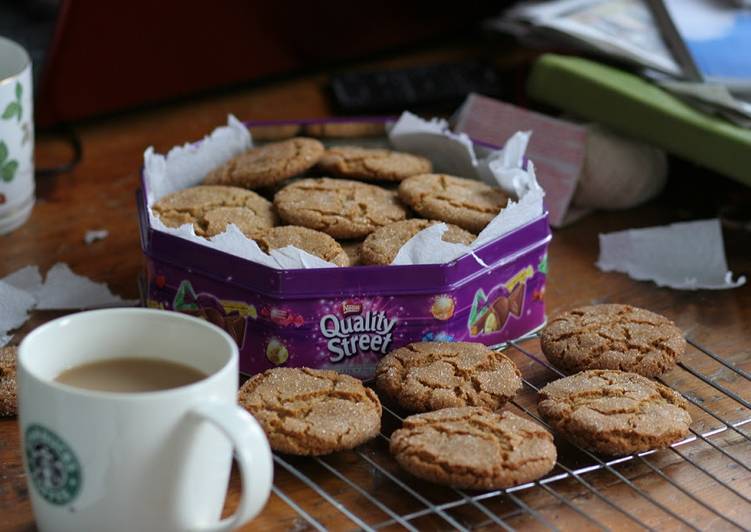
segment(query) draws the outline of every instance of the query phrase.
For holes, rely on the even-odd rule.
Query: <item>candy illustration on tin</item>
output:
[[[456,303],[454,298],[450,295],[442,294],[443,295],[438,295],[433,298],[433,303],[430,310],[433,317],[439,320],[444,321],[449,320],[454,314]]]
[[[433,341],[438,342],[451,342],[455,341],[455,337],[451,334],[447,332],[443,331],[436,332],[428,331],[422,335],[421,340],[427,342]]]
[[[179,286],[172,303],[173,310],[202,318],[218,326],[230,334],[240,348],[244,346],[247,326],[246,317],[255,314],[255,308],[242,302],[230,302],[228,313],[222,302],[211,294],[207,293],[196,294],[190,281],[184,279]]]
[[[279,307],[267,307],[265,306],[261,308],[260,315],[269,320],[276,325],[283,327],[288,327],[293,326],[298,328],[304,325],[304,317],[288,309]]]
[[[268,343],[266,347],[266,358],[272,363],[277,366],[283,365],[289,359],[289,354],[288,350],[280,340],[276,338],[272,338]]]
[[[477,290],[474,297],[467,324],[470,336],[479,336],[493,334],[502,331],[510,316],[520,318],[523,312],[526,288],[526,281],[534,275],[532,267],[528,266],[518,272],[507,281],[493,287],[486,293],[482,288]]]

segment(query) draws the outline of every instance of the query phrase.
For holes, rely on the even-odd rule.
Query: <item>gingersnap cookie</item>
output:
[[[327,122],[329,123],[308,124],[304,126],[305,134],[316,137],[335,138],[358,138],[383,136],[386,134],[384,122]]]
[[[322,259],[340,266],[348,266],[350,262],[349,257],[336,240],[322,232],[299,226],[289,226],[275,227],[261,231],[252,236],[262,250],[268,253],[272,249],[276,249],[288,246],[294,246]]]
[[[13,416],[17,415],[17,394],[16,379],[17,347],[15,346],[0,348],[0,417]]]
[[[643,309],[623,304],[602,304],[582,307],[565,312],[551,320],[541,333],[541,347],[548,360],[554,365],[569,373],[589,369],[615,369],[634,372],[649,377],[658,376],[673,368],[677,360],[685,352],[686,342],[681,332],[670,319]]]
[[[498,413],[479,407],[460,407],[443,409],[406,418],[401,429],[395,431],[391,436],[390,449],[398,463],[406,470],[416,476],[430,481],[459,488],[480,489],[501,489],[535,480],[545,475],[554,467],[557,455],[552,435],[540,425],[506,411]]]
[[[441,174],[423,174],[410,177],[401,182],[399,188],[399,198],[424,217],[454,224],[468,231],[478,233],[508,204],[508,196],[498,188],[489,186],[481,181]]]
[[[668,387],[637,374],[613,370],[588,370],[551,382],[538,392],[538,411],[552,427],[580,446],[605,455],[618,456],[665,447],[687,435],[692,420],[687,410],[687,403],[679,394]]]
[[[363,264],[361,254],[361,249],[363,241],[359,240],[347,240],[339,242],[349,259],[349,266],[358,266]]]
[[[324,151],[324,147],[318,140],[299,137],[286,140],[270,143],[260,147],[255,147],[233,158],[207,175],[203,183],[207,185],[230,185],[239,186],[251,189],[270,186],[306,171],[316,164]]]
[[[270,202],[254,192],[236,187],[222,186],[197,186],[169,194],[158,201],[152,207],[153,211],[167,227],[177,227],[191,222],[197,235],[207,237],[222,233],[230,223],[234,223],[244,234],[249,235],[256,231],[274,226],[278,220]]]
[[[498,410],[514,397],[522,385],[520,372],[513,361],[502,353],[491,349],[483,344],[466,342],[416,342],[392,351],[380,360],[376,368],[376,389],[407,410],[414,412],[423,412],[451,407],[468,406],[481,406],[493,410]]]
[[[441,222],[421,219],[410,219],[393,223],[377,229],[366,238],[362,246],[361,251],[363,262],[367,264],[374,264],[387,265],[392,263],[402,246],[423,229]],[[444,242],[458,243],[469,245],[477,236],[451,224],[447,224],[448,230],[441,236]]]
[[[380,432],[382,406],[375,393],[364,386],[358,379],[332,371],[317,370],[306,368],[274,368],[252,377],[239,389],[238,402],[255,417],[264,430],[273,449],[280,452],[299,455],[322,455],[355,447],[376,436]]]
[[[426,173],[432,170],[432,163],[426,158],[410,154],[383,149],[374,149],[349,146],[339,146],[328,149],[320,159],[317,166],[326,173],[340,177],[368,180],[401,181],[413,175]]]
[[[407,210],[401,203],[394,192],[372,185],[350,180],[323,178],[313,179],[309,178],[300,180],[286,186],[274,196],[274,205],[281,218],[290,224],[299,225],[324,232],[333,237],[344,239],[365,237],[379,227],[407,218]]]

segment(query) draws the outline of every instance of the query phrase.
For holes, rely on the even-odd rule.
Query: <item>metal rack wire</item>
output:
[[[417,479],[402,471],[388,453],[389,434],[403,422],[401,413],[385,406],[382,432],[377,439],[350,452],[312,459],[274,455],[276,482],[273,491],[295,517],[295,528],[325,530],[349,521],[349,529],[376,530],[469,529],[486,528],[510,530],[527,525],[555,530],[563,523],[579,523],[583,529],[609,530],[612,525],[587,510],[587,501],[595,498],[631,527],[652,530],[661,525],[645,521],[633,508],[646,505],[660,515],[660,524],[699,530],[677,503],[658,499],[638,484],[645,472],[655,476],[684,500],[709,515],[721,528],[747,530],[751,525],[751,465],[736,455],[738,449],[747,452],[751,445],[751,404],[749,397],[751,374],[694,341],[688,340],[691,347],[678,368],[659,380],[689,400],[693,422],[690,436],[661,451],[654,450],[608,460],[556,437],[559,455],[555,469],[543,479],[501,490],[474,492],[437,486]],[[546,426],[536,411],[536,392],[546,383],[563,375],[540,355],[537,336],[510,343],[505,352],[516,361],[525,377],[523,390],[511,403],[509,408]],[[689,485],[667,470],[683,464],[698,471],[709,484]],[[743,473],[724,480],[705,465],[708,453],[722,461],[723,466]],[[738,511],[731,515],[717,509],[707,494],[719,490],[723,497],[731,497]],[[626,506],[608,494],[617,489],[628,490],[631,504]],[[551,517],[550,509],[561,513],[565,522]]]

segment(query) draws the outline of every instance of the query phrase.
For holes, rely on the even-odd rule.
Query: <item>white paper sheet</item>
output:
[[[13,336],[7,333],[24,325],[32,309],[49,310],[72,309],[84,309],[119,306],[132,306],[139,303],[135,300],[125,300],[111,293],[106,284],[94,282],[86,278],[73,273],[65,263],[57,263],[48,272],[44,282],[37,266],[26,266],[0,280],[0,347],[8,343]]]
[[[84,242],[88,245],[90,245],[98,240],[102,240],[108,237],[109,231],[103,229],[101,230],[89,230],[85,232],[84,238]]]
[[[1,280],[4,282],[29,293],[36,297],[42,286],[43,282],[41,274],[38,267],[29,265],[22,268],[10,274]]]
[[[81,309],[88,309],[117,306],[133,306],[139,302],[135,300],[125,300],[111,292],[105,283],[97,283],[85,277],[75,274],[65,263],[56,263],[47,273],[45,281],[38,294],[38,302],[36,308],[42,310]]]
[[[33,295],[6,282],[0,280],[0,336],[2,339],[0,342],[0,347],[9,341],[11,337],[6,333],[19,327],[25,323],[28,318],[28,314],[34,307],[36,300]]]
[[[543,192],[537,183],[532,163],[528,163],[528,169],[523,168],[523,158],[530,133],[518,132],[509,139],[503,149],[489,152],[481,157],[477,155],[468,135],[451,132],[446,121],[438,119],[425,120],[405,111],[389,131],[389,139],[394,148],[426,156],[432,160],[436,171],[467,177],[473,177],[500,187],[519,201],[513,201],[486,227],[471,247],[442,242],[440,230],[428,228],[406,243],[392,264],[421,264],[449,262],[541,215],[543,211]],[[144,157],[146,195],[152,228],[273,268],[284,269],[338,267],[299,249],[291,246],[265,254],[255,242],[243,235],[233,224],[223,233],[208,239],[196,235],[191,223],[177,228],[166,227],[151,210],[153,203],[167,194],[199,184],[209,170],[247,149],[251,144],[250,135],[242,124],[230,115],[227,125],[216,129],[211,135],[195,146],[187,144],[173,149],[165,156],[154,153],[152,147],[146,150]]]
[[[600,235],[600,254],[596,266],[602,270],[622,272],[637,280],[652,280],[659,286],[690,290],[701,289],[726,289],[742,286],[746,280],[742,275],[735,282],[726,262],[720,222],[716,219],[712,219],[640,229],[628,230]]]

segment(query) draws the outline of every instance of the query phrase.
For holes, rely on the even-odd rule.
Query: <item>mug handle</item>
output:
[[[191,414],[211,423],[224,433],[232,443],[242,480],[242,496],[236,512],[231,516],[210,525],[202,525],[191,529],[197,532],[222,532],[236,529],[252,519],[261,511],[269,497],[273,480],[273,465],[272,456],[268,441],[262,429],[254,417],[239,405],[217,402],[206,402],[192,409]]]

